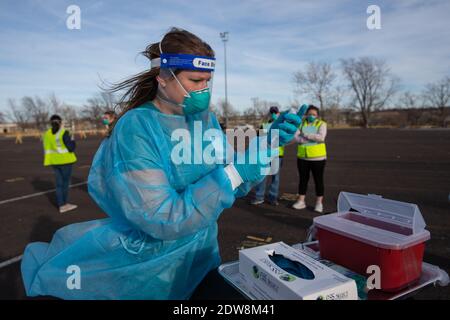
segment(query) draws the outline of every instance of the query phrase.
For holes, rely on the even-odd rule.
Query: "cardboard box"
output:
[[[239,251],[239,271],[246,283],[247,288],[251,295],[257,299],[266,300],[358,300],[357,289],[355,281],[331,269],[298,250],[291,247],[282,242],[279,242],[258,247],[246,249]],[[290,269],[285,265],[296,266]],[[280,267],[283,264],[284,269]]]

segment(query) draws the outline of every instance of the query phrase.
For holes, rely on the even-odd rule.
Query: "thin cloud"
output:
[[[229,101],[238,109],[242,110],[251,105],[251,98],[255,97],[287,105],[294,100],[292,74],[310,61],[326,60],[339,67],[339,59],[367,55],[386,59],[392,70],[401,79],[405,89],[420,91],[424,84],[435,81],[450,72],[450,41],[450,24],[446,16],[450,8],[449,1],[376,1],[381,8],[382,30],[369,31],[366,27],[368,1],[257,0],[237,1],[197,1],[193,3],[182,0],[164,1],[135,1],[126,3],[121,1],[67,1],[48,0],[42,1],[1,2],[0,7],[0,39],[2,46],[0,53],[0,111],[6,107],[8,98],[20,98],[25,95],[45,95],[52,92],[67,103],[81,105],[98,90],[101,78],[114,83],[149,67],[149,61],[137,55],[150,43],[155,42],[172,26],[182,27],[199,35],[215,49],[217,61],[214,83],[214,99],[224,98],[224,66],[223,44],[219,36],[222,31],[230,31],[230,39],[227,45]],[[66,8],[73,3],[79,5],[82,13],[82,30],[67,30],[65,23],[67,17]]]

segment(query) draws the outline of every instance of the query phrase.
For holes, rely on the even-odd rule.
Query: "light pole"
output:
[[[225,106],[224,110],[225,122],[225,127],[228,128],[228,104],[227,85],[227,66],[226,47],[226,43],[228,40],[228,32],[222,32],[221,31],[220,36],[224,44],[224,58],[225,78]]]

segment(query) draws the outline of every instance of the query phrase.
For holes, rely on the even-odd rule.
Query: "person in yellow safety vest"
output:
[[[51,127],[43,134],[44,160],[44,166],[52,166],[56,179],[56,195],[57,205],[61,213],[76,209],[78,207],[67,202],[68,198],[68,194],[72,171],[72,166],[77,160],[74,151],[76,147],[75,141],[71,139],[68,131],[63,128],[62,123],[62,118],[58,115],[52,115],[50,119]]]
[[[278,204],[278,200],[280,177],[280,172],[283,160],[284,154],[284,146],[279,146],[279,169],[277,173],[273,175],[271,175],[272,179],[269,186],[268,202],[270,205],[277,206]],[[255,198],[250,202],[253,205],[258,205],[264,203],[265,194],[266,186],[266,178],[254,187],[255,194]],[[279,110],[277,106],[271,106],[269,112],[269,119],[265,120],[261,125],[260,129],[268,131],[270,127],[273,122],[280,114]]]
[[[306,118],[300,126],[296,134],[295,138],[298,143],[297,156],[297,165],[300,178],[299,185],[299,196],[297,200],[293,205],[293,208],[298,210],[306,208],[305,199],[310,172],[312,172],[315,184],[316,200],[314,211],[321,213],[323,212],[324,178],[324,171],[327,157],[325,139],[327,132],[327,123],[319,118],[319,109],[313,105],[309,105],[306,114]]]

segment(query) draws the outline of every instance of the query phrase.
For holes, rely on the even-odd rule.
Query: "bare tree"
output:
[[[290,108],[297,108],[303,104],[301,103],[300,102],[297,98],[293,98],[295,99],[290,99],[288,104]]]
[[[409,91],[406,91],[400,96],[399,100],[399,104],[398,102],[400,108],[406,108],[406,109],[423,107],[423,105],[421,97]]]
[[[6,115],[2,112],[0,112],[0,123],[5,123],[6,121]]]
[[[109,92],[103,92],[87,100],[87,104],[85,104],[81,112],[82,115],[87,118],[92,122],[94,122],[96,127],[99,127],[101,119],[105,111],[113,110],[116,104],[115,98],[113,94]]]
[[[245,122],[248,123],[255,123],[255,119],[258,118],[257,113],[256,115],[255,109],[251,107],[246,109],[242,112],[242,116]]]
[[[430,104],[430,107],[434,107],[439,109],[440,113],[441,123],[442,126],[445,126],[446,108],[450,101],[450,77],[447,76],[435,83],[427,84],[425,91],[423,92],[423,96],[424,100]]]
[[[7,118],[11,121],[17,124],[17,126],[21,128],[22,130],[26,128],[29,122],[29,116],[26,112],[22,107],[17,105],[15,100],[13,99],[8,99],[9,112],[7,114]]]
[[[277,102],[273,102],[265,100],[261,100],[261,99],[257,97],[251,98],[252,102],[252,106],[244,111],[243,114],[246,123],[251,123],[253,126],[258,127],[261,125],[261,118],[263,121],[267,121],[269,111],[271,106],[276,106],[280,109],[280,104]]]
[[[117,104],[117,100],[115,96],[112,92],[108,91],[102,91],[100,94],[100,96],[103,101],[104,105],[107,110],[114,110],[114,109]]]
[[[61,109],[61,114],[66,122],[71,124],[74,125],[79,118],[78,115],[78,109],[75,107],[70,105],[64,104],[62,108]]]
[[[406,114],[407,112],[407,121],[409,125],[415,126],[419,124],[419,120],[421,117],[423,110],[423,102],[420,96],[419,96],[409,91],[405,91],[401,96],[398,103],[400,108],[407,109]]]
[[[209,108],[210,111],[215,114],[218,119],[219,119],[223,116],[222,114],[222,110],[221,110],[216,106],[218,105],[211,102]]]
[[[54,93],[52,93],[49,97],[48,99],[49,107],[52,113],[60,115],[66,123],[68,123],[73,124],[78,118],[77,112],[78,110],[74,107],[67,104],[58,99]]]
[[[94,97],[87,100],[87,104],[85,104],[81,112],[82,115],[86,118],[92,122],[95,122],[96,124],[100,122],[102,116],[107,109],[102,102],[102,100],[96,97]]]
[[[384,60],[367,57],[363,57],[356,60],[353,58],[341,60],[343,73],[349,84],[349,88],[352,90],[354,95],[352,101],[351,106],[360,112],[362,121],[362,125],[366,128],[370,126],[371,115],[373,111],[379,110],[383,108],[388,100],[397,92],[398,79],[392,75]]]
[[[219,99],[218,101],[218,105],[217,109],[220,110],[219,112],[224,119],[228,119],[231,117],[238,115],[238,113],[230,102],[226,103],[224,99]]]
[[[21,129],[25,129],[27,127],[32,126],[40,130],[46,129],[50,117],[50,113],[57,114],[61,116],[66,122],[73,124],[78,117],[76,108],[65,104],[58,99],[55,94],[51,94],[47,99],[43,99],[37,96],[33,98],[28,96],[23,97],[20,104],[17,104],[15,100],[11,99],[8,100],[9,111],[6,116],[11,121],[17,124]]]
[[[37,96],[33,98],[28,96],[22,97],[22,106],[27,114],[29,115],[31,120],[35,127],[41,130],[45,129],[49,119],[49,106],[44,100]]]
[[[245,117],[254,117],[252,118],[256,117],[256,114],[254,108],[249,108],[245,109],[242,113],[242,115]]]
[[[332,125],[335,125],[343,121],[343,118],[341,112],[341,108],[342,102],[345,92],[344,88],[341,86],[335,86],[330,91],[327,97],[327,103],[322,112],[321,116],[328,122]]]
[[[251,107],[253,114],[257,117],[262,118],[266,116],[269,112],[269,110],[271,106],[275,106],[280,107],[280,105],[278,102],[274,102],[265,100],[261,100],[261,99],[257,97],[253,97],[252,99],[251,97],[252,103],[252,107]]]
[[[63,106],[63,102],[58,99],[55,94],[56,93],[53,93],[49,96],[48,100],[50,111],[55,114],[59,114],[62,113],[61,110]]]
[[[336,74],[333,70],[332,65],[326,62],[310,62],[306,67],[304,71],[298,71],[294,73],[294,82],[296,86],[296,94],[303,94],[314,100],[318,100],[321,112],[325,108],[331,95],[334,82],[336,78]]]

